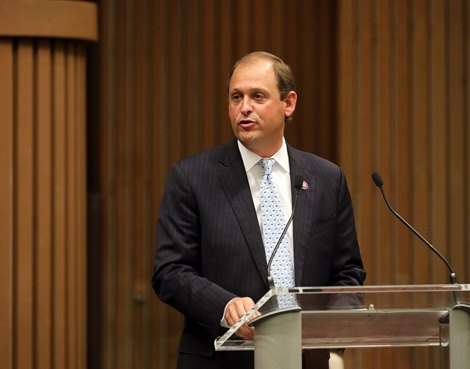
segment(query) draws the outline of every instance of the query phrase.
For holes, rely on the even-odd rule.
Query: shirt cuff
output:
[[[224,309],[223,316],[220,322],[220,326],[226,328],[230,328],[230,327],[227,322],[225,318],[225,313],[227,308],[231,301],[235,299],[236,298],[234,298],[230,300],[226,305]]]

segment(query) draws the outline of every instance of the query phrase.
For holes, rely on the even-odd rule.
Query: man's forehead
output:
[[[270,62],[266,61],[262,61],[261,63],[245,63],[238,65],[233,74],[230,81],[230,88],[237,88],[237,86],[248,86],[253,87],[259,85],[259,86],[274,87],[276,84],[275,78],[274,71]]]
[[[273,66],[272,61],[269,60],[264,58],[254,57],[242,61],[237,65],[234,71],[235,72],[238,70],[245,69],[258,68],[258,69],[266,71],[273,70]]]

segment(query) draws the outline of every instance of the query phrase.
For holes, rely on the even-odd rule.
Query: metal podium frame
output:
[[[214,340],[215,349],[220,351],[255,350],[255,369],[274,369],[278,368],[301,369],[301,349],[332,349],[376,347],[404,347],[435,346],[448,348],[449,354],[448,369],[470,369],[470,284],[434,284],[432,285],[395,285],[275,288],[269,291],[256,303],[254,307],[222,336]],[[244,341],[234,334],[244,324],[250,324],[256,328],[254,341]],[[294,296],[295,304],[280,309],[278,300],[286,295]]]

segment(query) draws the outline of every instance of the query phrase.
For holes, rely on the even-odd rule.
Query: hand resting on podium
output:
[[[236,297],[229,302],[226,307],[224,316],[226,324],[230,327],[236,323],[240,319],[255,305],[254,301],[249,297]],[[248,340],[254,340],[254,328],[247,325],[249,324],[245,324],[237,330],[236,334],[243,339]],[[252,318],[253,319],[261,315],[257,311]]]

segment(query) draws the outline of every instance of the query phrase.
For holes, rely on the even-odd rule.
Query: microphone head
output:
[[[383,181],[381,176],[378,172],[374,172],[372,175],[372,178],[376,186],[380,188],[381,187],[383,186]]]
[[[302,188],[303,182],[303,176],[298,174],[298,175],[295,176],[294,183],[294,187],[298,190],[300,190]]]

